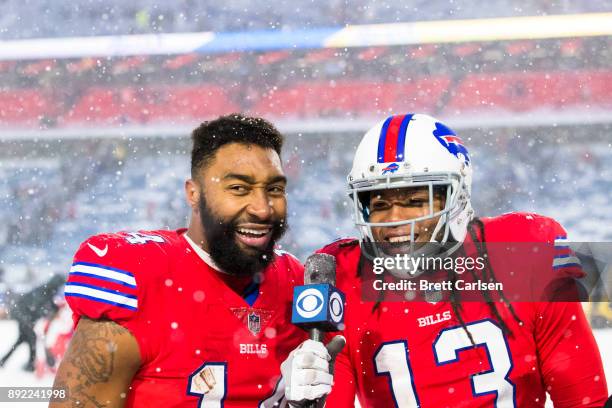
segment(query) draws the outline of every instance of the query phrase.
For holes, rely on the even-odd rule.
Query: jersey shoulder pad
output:
[[[322,253],[337,256],[343,253],[349,252],[359,247],[359,240],[356,238],[348,237],[346,238],[339,238],[335,240],[329,244],[315,251],[317,253]]]
[[[155,282],[168,268],[168,252],[173,241],[170,231],[138,231],[100,234],[90,237],[81,244],[74,257],[65,288],[65,298],[72,309],[77,315],[95,319],[125,320],[132,317],[138,310],[146,288]]]
[[[534,213],[524,212],[511,212],[495,217],[483,217],[482,220],[485,227],[485,232],[486,240],[490,242],[544,242],[552,244],[557,240],[567,240],[567,234],[563,227],[555,220],[552,218]]]
[[[339,239],[327,245],[316,251],[316,253],[322,253],[334,256],[336,260],[336,279],[338,287],[345,289],[354,285],[358,275],[359,260],[361,255],[359,240],[352,238],[346,238],[344,239]]]
[[[553,271],[558,276],[574,277],[579,278],[584,276],[580,260],[571,248],[567,237],[567,233],[560,223],[552,218],[534,213],[518,212],[513,212],[496,217],[484,219],[486,240],[490,242],[529,242],[546,244],[550,251],[544,251],[543,254],[550,254]]]
[[[278,268],[282,271],[284,276],[291,276],[292,279],[303,280],[303,272],[304,268],[302,264],[298,258],[290,252],[284,250],[276,249],[274,251],[275,256],[274,261]]]
[[[279,249],[274,249],[274,254],[277,260],[285,262],[295,262],[300,263],[299,259],[293,254],[290,252],[285,250]]]

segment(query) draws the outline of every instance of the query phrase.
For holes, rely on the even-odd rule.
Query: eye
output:
[[[246,194],[249,192],[249,188],[245,185],[240,184],[236,185],[237,184],[229,186],[229,190],[237,194]]]
[[[384,210],[389,209],[391,205],[388,201],[380,200],[375,200],[370,204],[371,211],[380,211]]]
[[[414,207],[421,207],[429,204],[429,200],[427,199],[423,199],[418,198],[414,199],[410,199],[408,202],[408,205]]]
[[[285,186],[279,185],[273,185],[275,186],[270,186],[268,190],[269,192],[270,193],[274,195],[284,195],[285,193]]]

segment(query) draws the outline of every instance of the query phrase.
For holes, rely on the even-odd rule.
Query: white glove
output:
[[[323,343],[311,340],[307,340],[290,353],[286,360],[281,365],[281,372],[285,382],[285,396],[291,407],[304,406],[307,402],[321,398],[329,394],[333,383],[333,372],[330,368],[336,355],[342,350],[346,341],[343,336],[335,336],[326,347]]]

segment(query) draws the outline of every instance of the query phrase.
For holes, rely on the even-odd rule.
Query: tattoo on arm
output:
[[[109,382],[115,372],[117,361],[117,340],[123,336],[131,336],[130,332],[123,327],[111,321],[98,321],[94,322],[83,318],[79,325],[84,324],[83,330],[77,329],[71,341],[69,351],[64,357],[62,375],[57,377],[54,386],[58,388],[65,388],[68,392],[68,400],[58,407],[70,407],[79,408],[94,407],[99,408],[115,406],[112,401],[100,401],[93,391],[95,387]],[[124,398],[127,391],[123,390],[120,397]]]
[[[69,363],[79,368],[83,381],[86,385],[90,385],[108,381],[113,372],[115,356],[117,345],[111,339],[116,335],[120,335],[129,331],[113,322],[106,321],[95,324],[96,330],[89,330],[77,333],[72,341],[74,342],[74,348],[69,360]]]

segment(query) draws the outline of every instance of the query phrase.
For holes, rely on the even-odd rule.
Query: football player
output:
[[[303,267],[292,255],[273,249],[286,228],[286,181],[280,158],[283,137],[271,124],[262,119],[233,114],[203,124],[192,132],[191,177],[185,184],[186,199],[191,208],[191,219],[187,229],[109,233],[97,235],[86,240],[76,252],[65,289],[66,299],[74,313],[76,331],[57,373],[54,386],[67,391],[68,399],[51,403],[52,408],[67,407],[268,407],[284,398],[283,388],[278,389],[280,363],[307,335],[290,323],[292,287],[303,282]]]
[[[554,248],[545,268],[560,276],[581,277],[582,271],[566,245],[566,233],[556,221],[536,214],[510,213],[495,217],[476,217],[470,203],[472,164],[468,150],[452,130],[432,117],[420,114],[391,116],[367,132],[358,147],[348,182],[360,239],[339,240],[319,250],[336,257],[338,286],[346,292],[347,303],[345,319],[347,344],[335,363],[334,385],[325,405],[334,408],[353,407],[356,394],[362,407],[544,407],[548,392],[555,407],[602,407],[607,397],[607,388],[598,348],[579,302],[510,302],[502,291],[485,289],[482,302],[462,302],[459,294],[453,290],[448,297],[428,301],[394,302],[388,300],[389,294],[381,291],[378,298],[364,298],[363,273],[376,257],[389,258],[399,253],[432,256],[431,245],[450,258],[470,245],[484,261],[480,273],[486,282],[496,282],[496,277],[511,275],[510,266],[523,259],[510,260],[494,256],[491,248],[498,242],[526,242]],[[287,388],[287,396],[295,406],[304,395],[324,396],[326,388],[321,386],[322,374],[311,385],[303,381]],[[329,359],[310,352],[310,369],[325,373],[329,372]],[[391,265],[385,274],[388,281],[411,280],[411,273]],[[297,376],[306,369],[292,360],[293,353],[283,365],[283,377]],[[541,268],[536,273],[549,273]]]

